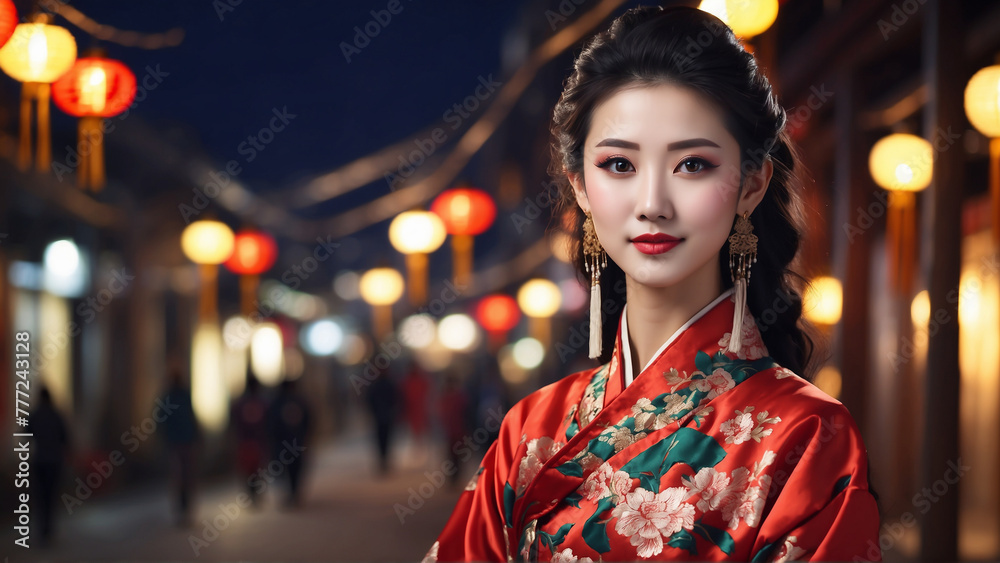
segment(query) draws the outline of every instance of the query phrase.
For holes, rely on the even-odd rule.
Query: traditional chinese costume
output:
[[[752,314],[745,312],[740,354],[727,353],[735,304],[729,289],[696,314],[663,345],[641,372],[633,376],[625,311],[621,317],[613,356],[607,364],[574,374],[528,395],[507,413],[498,437],[460,498],[452,516],[426,557],[430,561],[630,561],[650,559],[774,561],[807,560],[880,560],[878,508],[867,478],[867,456],[860,432],[845,406],[770,358]]]

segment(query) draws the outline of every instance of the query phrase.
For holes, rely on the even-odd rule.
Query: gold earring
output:
[[[607,265],[607,256],[598,238],[590,212],[585,212],[586,217],[583,224],[584,235],[583,240],[583,250],[585,258],[585,269],[591,276],[590,331],[589,358],[597,358],[602,352],[602,321],[600,279],[601,272]]]
[[[753,234],[753,227],[748,217],[750,211],[746,211],[742,216],[737,216],[734,228],[734,232],[729,238],[729,265],[735,291],[735,306],[732,330],[728,350],[736,355],[741,351],[742,329],[745,313],[747,289],[750,275],[750,264],[757,262],[757,247],[758,237]]]

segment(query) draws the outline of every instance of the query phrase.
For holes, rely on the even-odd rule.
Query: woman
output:
[[[813,346],[799,325],[802,307],[788,268],[799,246],[798,205],[792,182],[796,160],[784,128],[786,118],[754,60],[720,20],[695,8],[631,9],[583,48],[553,114],[553,173],[564,180],[565,201],[580,212],[581,270],[592,280],[591,355],[604,363],[534,392],[512,408],[427,560],[629,561],[651,559],[775,561],[796,560],[879,560],[877,503],[868,485],[866,452],[859,431],[846,408],[804,380]],[[616,311],[625,293],[620,316],[600,325],[602,312]]]

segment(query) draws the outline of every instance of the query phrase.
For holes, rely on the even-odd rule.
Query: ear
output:
[[[589,213],[591,209],[586,192],[582,174],[568,173],[567,176],[572,187],[578,204],[585,213]]]
[[[766,192],[773,173],[773,164],[771,158],[767,156],[762,163],[760,169],[752,173],[747,176],[744,184],[744,189],[737,207],[737,214],[742,216],[744,212],[752,213],[762,200]]]

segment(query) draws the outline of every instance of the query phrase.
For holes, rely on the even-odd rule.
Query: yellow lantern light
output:
[[[438,215],[428,211],[415,210],[401,213],[391,222],[389,230],[389,239],[394,248],[406,256],[409,284],[409,297],[412,305],[419,306],[426,300],[428,254],[440,248],[447,235],[444,223]]]
[[[752,2],[745,0],[702,0],[699,6],[700,9],[714,15],[727,24],[737,36],[743,39],[749,39],[764,32],[775,22],[779,8],[778,0],[760,0]]]
[[[912,285],[915,256],[916,219],[915,214],[915,192],[925,189],[931,182],[933,175],[933,149],[930,143],[922,138],[911,134],[895,133],[881,139],[872,147],[869,158],[869,168],[874,181],[881,187],[890,191],[887,217],[886,236],[889,247],[888,252],[889,277],[893,286],[901,293],[908,296]]]
[[[223,263],[232,255],[235,237],[232,230],[224,223],[213,220],[204,220],[191,223],[182,233],[181,245],[185,255],[195,263],[217,265]]]
[[[869,160],[869,167],[873,178],[880,187],[888,190],[913,192],[925,189],[931,182],[933,170],[933,149],[930,143],[922,138],[911,134],[897,133],[880,139],[871,149]]]
[[[929,294],[927,290],[922,290],[916,295],[912,301],[910,310],[911,314],[911,319],[915,328],[922,330],[926,330],[929,324],[930,316],[930,305]]]
[[[181,247],[186,256],[200,266],[200,272],[202,280],[202,290],[199,309],[200,319],[204,322],[214,322],[217,318],[217,287],[218,266],[229,258],[233,251],[235,238],[231,229],[222,222],[211,220],[195,221],[183,230],[181,237]]]
[[[833,325],[840,321],[842,310],[842,285],[838,279],[828,276],[820,276],[812,280],[804,296],[803,314],[809,321],[821,325]]]
[[[191,397],[194,414],[203,427],[214,432],[224,430],[228,417],[229,394],[223,374],[223,344],[218,325],[210,323],[200,323],[194,333],[191,349]]]
[[[994,65],[982,69],[975,73],[968,83],[965,90],[965,110],[970,123],[984,135],[990,139],[989,150],[989,175],[993,224],[994,243],[1000,249],[1000,65]]]
[[[974,74],[967,84],[964,95],[964,103],[966,114],[971,124],[984,135],[990,138],[1000,138],[1000,65],[994,65],[980,69]]]
[[[537,278],[528,281],[519,289],[517,296],[517,301],[522,310],[530,319],[530,329],[533,337],[539,341],[547,348],[550,340],[550,324],[549,319],[560,309],[562,300],[559,288],[556,284],[546,279]]]
[[[404,281],[399,272],[391,268],[374,268],[366,272],[361,276],[359,290],[364,301],[373,306],[373,319],[374,331],[378,339],[387,335],[392,329],[392,312],[391,307],[402,295],[404,288]]]
[[[0,69],[22,83],[20,127],[19,164],[22,170],[27,169],[31,162],[31,127],[32,105],[37,101],[38,129],[36,167],[39,171],[47,171],[51,163],[51,144],[49,128],[50,85],[71,68],[76,59],[77,49],[75,40],[69,31],[59,26],[49,25],[50,17],[43,13],[35,22],[18,24],[11,38],[0,50]]]

